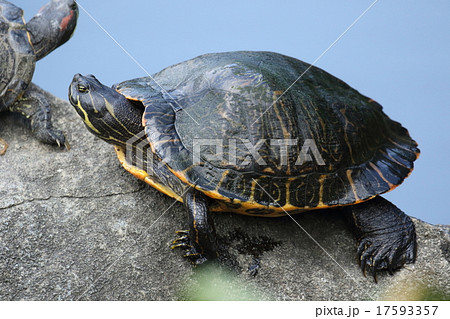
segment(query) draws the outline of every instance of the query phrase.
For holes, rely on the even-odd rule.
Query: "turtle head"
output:
[[[52,51],[70,39],[76,27],[78,16],[78,7],[75,0],[51,0],[39,10],[39,11],[27,24],[27,29],[30,34],[32,44],[34,48],[37,60],[38,60],[44,57]]]
[[[109,143],[116,145],[124,145],[143,130],[142,124],[142,117],[143,111],[141,103],[129,100],[124,96],[112,88],[104,85],[100,82],[92,75],[83,76],[80,74],[76,74],[69,88],[69,100],[83,120],[89,131]]]

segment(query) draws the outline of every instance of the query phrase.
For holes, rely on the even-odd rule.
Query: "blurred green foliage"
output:
[[[209,264],[197,266],[194,270],[194,274],[186,283],[184,287],[182,287],[179,300],[204,301],[222,301],[226,300],[231,301],[238,301],[261,300],[267,299],[262,294],[251,288],[251,284],[239,276],[234,272],[216,264]]]

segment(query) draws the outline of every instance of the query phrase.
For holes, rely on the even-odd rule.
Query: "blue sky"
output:
[[[78,0],[80,4],[134,58],[125,53],[81,8],[76,33],[70,41],[38,63],[34,78],[36,84],[62,98],[67,99],[67,90],[74,73],[92,73],[102,82],[109,85],[125,80],[154,73],[165,67],[205,53],[241,50],[263,50],[279,52],[312,63],[375,1],[359,0],[277,1],[252,0],[204,1],[94,0]],[[450,224],[450,216],[447,201],[450,191],[450,3],[446,0],[406,0],[386,1],[380,0],[317,61],[316,65],[343,80],[362,93],[379,102],[390,117],[403,124],[418,143],[422,153],[411,176],[399,188],[384,196],[410,215],[431,223]],[[17,0],[13,3],[24,9],[28,20],[47,0]]]

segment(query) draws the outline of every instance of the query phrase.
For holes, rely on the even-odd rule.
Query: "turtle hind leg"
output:
[[[172,242],[171,248],[184,248],[185,252],[184,257],[188,258],[195,264],[201,264],[208,260],[211,260],[217,258],[217,247],[215,229],[211,215],[208,208],[206,196],[200,192],[192,189],[185,194],[184,202],[188,216],[190,230],[176,231],[179,238]]]
[[[31,82],[21,98],[12,105],[9,109],[12,112],[20,114],[21,116],[25,118],[36,138],[42,142],[48,144],[55,144],[59,146],[65,146],[68,150],[69,146],[64,135],[60,130],[53,127],[51,120],[51,112],[50,105],[46,97],[38,87]]]
[[[415,263],[417,245],[415,228],[411,219],[403,212],[394,205],[382,197],[377,196],[373,199],[363,203],[344,207],[343,211],[346,218],[352,227],[359,242],[357,252],[360,264],[364,274],[368,273],[374,276],[376,281],[376,273],[381,270],[386,270],[390,273],[406,264]]]

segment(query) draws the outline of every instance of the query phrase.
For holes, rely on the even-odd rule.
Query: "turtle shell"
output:
[[[229,209],[246,214],[272,216],[285,215],[284,210],[293,212],[347,205],[361,202],[393,189],[408,176],[419,153],[416,143],[402,126],[388,117],[377,102],[361,94],[342,81],[320,69],[293,58],[270,52],[231,52],[203,55],[167,68],[153,76],[126,81],[115,86],[116,90],[132,100],[143,102],[144,107],[143,124],[151,150],[168,168],[170,172],[186,184],[202,191],[210,197],[219,200],[213,210]]]
[[[34,51],[30,42],[30,38],[26,29],[22,10],[14,5],[6,1],[0,1],[0,73],[0,111],[3,111],[13,104],[28,86],[31,81],[34,72],[36,59]]]

